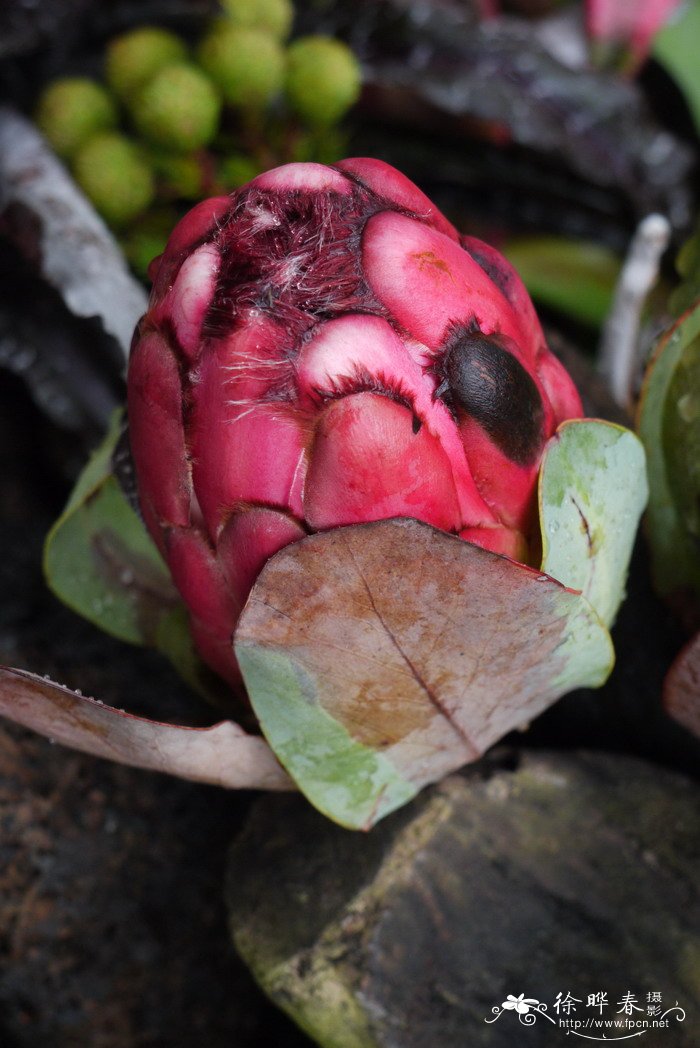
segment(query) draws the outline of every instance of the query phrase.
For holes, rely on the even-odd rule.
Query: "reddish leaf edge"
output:
[[[0,665],[0,716],[12,721],[73,749],[133,767],[173,775],[184,779],[231,789],[254,789],[288,791],[297,789],[262,737],[249,735],[234,721],[221,721],[207,727],[192,727],[156,721],[120,710],[25,670]]]
[[[663,687],[663,706],[667,714],[692,734],[700,739],[700,631],[686,643],[676,657],[667,673]]]
[[[177,725],[142,717],[114,707],[30,671],[0,664],[0,717],[25,727],[66,747],[123,765],[231,789],[258,789],[272,791],[295,791],[299,788],[282,766],[263,737],[250,735],[234,721],[221,721],[206,727]],[[518,568],[573,594],[580,595],[580,590],[570,588],[538,568],[520,562],[504,554],[495,554]],[[342,530],[370,527],[372,523],[351,526]]]

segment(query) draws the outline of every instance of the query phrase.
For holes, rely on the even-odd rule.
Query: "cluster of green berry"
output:
[[[144,273],[149,259],[159,252],[182,207],[208,195],[231,191],[254,177],[262,169],[292,160],[334,161],[344,149],[337,125],[360,94],[361,72],[355,56],[342,42],[326,36],[306,36],[285,46],[295,16],[291,0],[221,0],[222,14],[208,25],[192,56],[184,39],[169,30],[147,26],[122,34],[108,43],[105,59],[106,85],[80,76],[53,81],[39,97],[36,121],[56,152],[70,164],[76,179],[106,221],[121,234],[127,254],[137,271]]]

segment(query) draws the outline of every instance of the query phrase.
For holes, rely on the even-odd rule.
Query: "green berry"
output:
[[[152,143],[174,151],[190,152],[206,145],[212,140],[218,129],[221,106],[221,100],[213,84],[203,72],[187,64],[181,63],[165,67],[140,90],[132,112],[135,125],[142,136]]]
[[[149,157],[158,180],[159,187],[167,197],[189,200],[195,200],[201,197],[204,191],[204,177],[203,160],[200,155],[170,153],[166,151],[154,149],[149,152]]]
[[[328,165],[336,163],[347,154],[347,146],[346,135],[336,127],[321,128],[299,134],[293,143],[289,160],[305,162],[311,161]]]
[[[285,62],[284,52],[278,41],[268,33],[259,29],[237,27],[222,19],[217,21],[200,44],[198,55],[201,64],[219,88],[226,102],[243,111],[255,113],[265,108],[272,98],[281,91],[284,82]]]
[[[140,277],[146,278],[150,262],[163,252],[170,234],[180,217],[177,212],[169,209],[159,209],[148,213],[137,225],[127,231],[122,241],[123,250],[132,267]]]
[[[101,86],[92,80],[81,78],[67,78],[53,81],[41,95],[36,114],[37,124],[58,155],[69,158],[95,133],[115,127],[117,120],[117,113],[111,98]]]
[[[184,42],[173,33],[159,28],[145,26],[123,34],[113,39],[108,46],[106,54],[106,78],[112,89],[119,98],[128,103],[138,91],[164,67],[185,60],[187,53]]]
[[[294,9],[291,0],[221,0],[221,4],[227,18],[231,23],[239,27],[263,29],[281,41],[288,37],[294,16]]]
[[[309,36],[295,41],[288,49],[288,67],[285,90],[290,106],[311,127],[328,127],[338,122],[359,96],[361,85],[361,69],[353,52],[343,43],[332,38],[321,36]]]
[[[129,263],[138,276],[145,280],[148,275],[148,271],[151,261],[163,252],[168,238],[150,232],[137,229],[130,233],[128,237],[122,244],[122,248]]]
[[[116,227],[123,226],[149,206],[154,196],[154,186],[151,171],[137,146],[123,135],[113,132],[105,132],[95,136],[82,146],[74,158],[73,167],[76,180],[108,223]]]
[[[233,154],[222,159],[218,169],[218,181],[223,191],[227,192],[240,187],[248,183],[260,173],[260,168],[251,157],[241,154]]]

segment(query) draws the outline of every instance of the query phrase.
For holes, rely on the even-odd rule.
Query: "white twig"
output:
[[[669,242],[671,229],[669,221],[661,214],[650,214],[641,221],[630,244],[615,291],[612,306],[602,332],[598,368],[615,400],[620,406],[628,408],[632,400],[636,376],[639,365],[639,335],[641,314],[648,294],[658,278],[660,260]]]
[[[25,118],[10,108],[0,107],[0,210],[21,209],[26,235],[35,235],[41,273],[58,291],[73,314],[82,317],[99,317],[105,330],[117,340],[127,358],[134,326],[147,307],[147,294],[129,270],[123,255],[110,231],[33,125]]]

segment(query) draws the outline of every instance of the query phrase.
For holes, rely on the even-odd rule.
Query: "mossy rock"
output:
[[[644,1044],[688,1048],[697,1044],[700,992],[700,791],[695,783],[632,758],[598,754],[526,754],[513,764],[484,763],[466,774],[451,777],[363,837],[332,825],[297,797],[266,797],[258,804],[232,850],[228,886],[231,927],[235,943],[267,994],[324,1048],[511,1048],[514,1043],[546,1048],[567,1031],[541,1016],[523,1033],[516,1011],[503,1011],[497,1022],[486,1022],[511,993],[547,1003],[549,1016],[558,1020],[553,1007],[557,994],[572,993],[581,1019],[601,1014],[586,1008],[588,994],[606,991],[610,1002],[603,1018],[619,1019],[620,998],[631,991],[646,1014],[646,993],[662,992],[664,1009],[678,1003],[686,1013],[682,1023],[671,1015],[671,1029],[647,1032]]]

